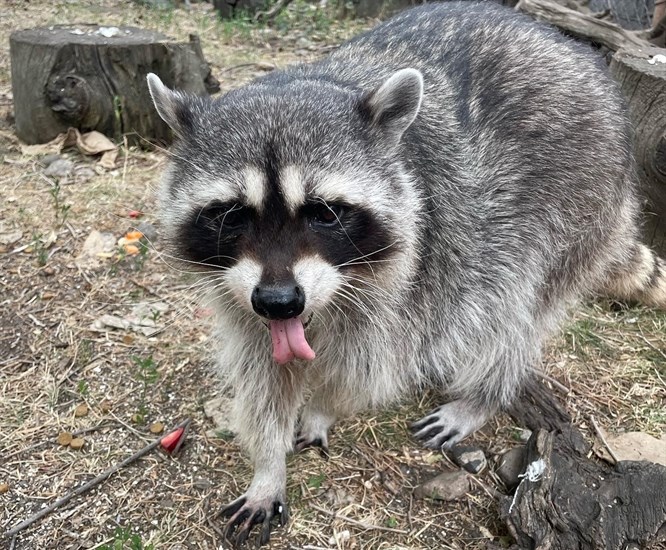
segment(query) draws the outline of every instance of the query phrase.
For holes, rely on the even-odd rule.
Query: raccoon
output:
[[[406,11],[346,43],[323,60],[276,71],[214,100],[169,90],[153,73],[147,79],[156,109],[178,137],[160,191],[163,228],[174,255],[203,272],[216,304],[220,375],[234,390],[238,438],[252,458],[256,474],[246,493],[223,509],[227,536],[241,545],[258,525],[260,543],[268,542],[273,518],[287,522],[285,454],[312,446],[328,449],[328,432],[335,420],[367,407],[376,407],[429,387],[443,391],[449,401],[413,425],[414,435],[430,448],[448,448],[460,441],[513,401],[527,375],[539,364],[543,346],[571,306],[582,297],[599,292],[655,306],[666,307],[666,265],[638,240],[639,201],[632,157],[630,125],[618,90],[595,53],[530,18],[490,3],[431,4]]]

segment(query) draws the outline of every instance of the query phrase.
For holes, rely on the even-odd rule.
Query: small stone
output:
[[[487,466],[487,461],[484,452],[480,449],[476,447],[464,446],[459,446],[451,449],[451,453],[456,464],[473,474],[478,474],[485,470]]]
[[[62,446],[69,446],[73,438],[72,434],[68,432],[62,432],[58,435],[57,439],[57,443]]]
[[[87,166],[79,166],[74,169],[74,173],[76,181],[80,183],[84,183],[95,177],[97,174],[91,167]]]
[[[204,403],[204,414],[213,421],[216,432],[233,433],[231,422],[232,400],[228,397],[223,396],[211,400]]]
[[[40,159],[41,164],[45,167],[47,167],[54,162],[62,159],[62,156],[58,154],[50,154],[46,155]]]
[[[159,434],[163,432],[164,428],[164,424],[160,422],[155,422],[150,425],[149,429],[151,433],[155,434]]]
[[[48,176],[59,177],[66,177],[72,174],[74,167],[74,163],[67,159],[58,159],[50,163],[44,170],[44,174]]]
[[[526,467],[526,448],[523,446],[513,448],[502,455],[499,460],[499,464],[496,471],[497,475],[509,491],[513,491],[519,484],[521,480],[518,476],[524,472]]]
[[[89,411],[88,408],[87,404],[83,403],[77,406],[74,411],[74,416],[77,417],[83,417],[87,416]]]
[[[262,61],[256,62],[256,66],[259,70],[264,71],[272,71],[276,69],[276,67],[273,63]]]
[[[157,230],[154,225],[146,221],[142,221],[137,225],[136,230],[142,233],[146,240],[150,242],[155,242],[158,236]]]
[[[46,277],[49,277],[55,275],[56,271],[53,267],[49,266],[46,266],[42,271],[41,269],[41,274]]]
[[[116,250],[116,239],[114,235],[110,233],[102,233],[94,229],[88,236],[83,244],[81,251],[77,259],[78,264],[89,263],[92,261],[98,261],[100,257],[106,257]]]
[[[70,443],[70,448],[74,449],[75,450],[79,450],[84,446],[85,442],[83,438],[79,437],[72,439]]]
[[[210,488],[214,485],[213,484],[210,480],[203,478],[198,478],[193,481],[193,486],[197,489],[201,490],[205,490]]]
[[[0,494],[4,494],[8,492],[9,490],[9,484],[7,483],[0,483]]]
[[[461,470],[447,471],[440,474],[414,489],[414,496],[421,499],[426,498],[447,501],[453,501],[462,498],[470,489],[470,478],[469,474]]]

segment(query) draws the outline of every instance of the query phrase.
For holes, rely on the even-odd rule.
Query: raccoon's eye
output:
[[[216,228],[221,227],[226,230],[235,230],[240,229],[247,223],[248,215],[247,209],[237,204],[212,203],[201,211],[199,218],[203,220],[210,225]]]
[[[321,203],[317,203],[309,206],[307,213],[308,218],[311,224],[322,227],[332,227],[338,224],[344,214],[344,208],[340,205]]]

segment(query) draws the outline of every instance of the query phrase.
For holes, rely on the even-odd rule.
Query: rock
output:
[[[150,242],[155,242],[158,236],[157,230],[154,225],[146,221],[142,221],[137,225],[136,230],[142,233],[146,240]]]
[[[22,238],[23,234],[21,230],[17,229],[5,228],[5,225],[0,225],[0,244],[5,245],[11,245],[17,242]]]
[[[524,472],[526,467],[526,449],[523,445],[512,449],[503,454],[500,458],[496,473],[509,491],[513,491],[519,484],[521,480],[518,476]]]
[[[213,482],[208,479],[204,478],[196,478],[193,482],[193,487],[200,490],[205,490],[209,489],[214,486]]]
[[[657,463],[666,466],[666,440],[656,438],[648,434],[641,432],[629,432],[616,436],[607,436],[606,438],[609,445],[619,460],[647,461]],[[598,453],[604,458],[609,458],[609,453],[605,447],[600,449]]]
[[[462,498],[470,489],[470,478],[469,474],[461,470],[444,472],[414,489],[414,496],[421,499],[425,498],[429,498],[437,500],[450,501],[456,500]]]
[[[97,174],[94,169],[88,166],[79,166],[74,169],[75,180],[80,183],[84,183],[95,177]]]
[[[307,50],[311,49],[314,45],[309,39],[303,36],[300,36],[296,41],[296,46],[303,49],[307,49]]]
[[[97,265],[100,259],[111,256],[116,248],[116,239],[112,233],[102,233],[94,229],[86,239],[77,260],[78,265]]]
[[[54,162],[63,158],[60,154],[52,153],[53,154],[48,154],[44,156],[40,159],[40,161],[43,167],[47,167]]]
[[[60,158],[50,163],[44,170],[44,174],[48,176],[61,177],[66,177],[72,174],[74,167],[74,163],[68,159],[64,159]]]
[[[463,446],[452,447],[451,451],[450,451],[456,464],[473,474],[478,474],[485,470],[487,462],[484,452],[477,447]]]
[[[204,412],[207,417],[210,418],[215,426],[214,432],[224,432],[228,433],[233,431],[232,429],[231,421],[232,401],[230,397],[222,396],[204,403]],[[217,436],[217,433],[211,435]]]

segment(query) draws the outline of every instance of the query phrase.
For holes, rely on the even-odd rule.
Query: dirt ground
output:
[[[154,11],[125,0],[78,1],[17,0],[0,3],[0,534],[10,529],[34,513],[154,440],[158,422],[169,428],[189,418],[192,422],[185,445],[175,458],[154,451],[21,532],[15,539],[0,539],[0,548],[32,549],[69,548],[224,548],[214,512],[242,493],[250,478],[250,466],[229,432],[215,428],[203,405],[220,395],[211,368],[210,315],[193,275],[175,269],[161,249],[153,192],[166,159],[163,151],[122,147],[115,168],[106,170],[74,150],[63,151],[62,158],[73,162],[73,174],[63,177],[47,175],[42,156],[25,154],[13,133],[8,38],[12,30],[57,23],[94,22],[108,25],[127,24],[155,29],[185,41],[189,32],[200,34],[205,55],[225,90],[237,86],[268,68],[317,57],[358,30],[363,23],[335,22],[330,13],[297,3],[271,27],[260,27],[244,21],[218,22],[207,4],[193,4],[192,10]],[[490,543],[507,548],[512,541],[499,518],[496,491],[506,492],[494,472],[497,456],[521,442],[521,430],[501,415],[470,440],[485,451],[490,463],[464,499],[449,503],[414,498],[413,487],[452,465],[447,456],[420,448],[409,436],[407,425],[435,404],[429,396],[418,403],[403,403],[388,411],[374,411],[340,423],[333,434],[328,462],[312,451],[289,458],[289,493],[292,515],[288,528],[275,531],[272,548],[478,549]],[[641,308],[620,308],[603,300],[582,305],[550,348],[545,365],[548,375],[571,391],[562,397],[579,427],[594,441],[590,414],[609,435],[638,430],[663,438],[666,431],[666,314]],[[106,258],[86,262],[78,258],[92,230],[113,234],[114,242],[140,223],[150,224],[158,233],[134,256],[115,244]],[[61,432],[79,432],[84,446],[78,450],[56,443]]]

